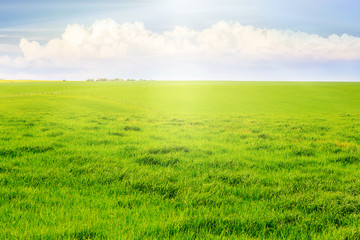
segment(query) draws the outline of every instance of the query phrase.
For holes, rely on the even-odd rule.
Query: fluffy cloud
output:
[[[56,63],[64,63],[72,60],[76,61],[80,59],[86,60],[113,59],[123,60],[142,57],[160,59],[183,60],[187,59],[212,62],[223,61],[256,61],[271,60],[275,59],[300,61],[329,61],[360,60],[360,38],[345,34],[322,37],[318,35],[286,30],[266,29],[256,28],[252,26],[245,26],[238,23],[226,22],[221,22],[201,31],[196,31],[183,27],[177,27],[173,30],[161,33],[156,33],[146,29],[141,22],[119,24],[110,19],[96,21],[91,27],[74,24],[68,26],[60,38],[51,40],[44,45],[35,41],[21,40],[20,47],[27,61],[51,60]]]
[[[201,31],[197,31],[184,27],[176,27],[172,30],[160,33],[148,30],[141,22],[119,24],[110,19],[97,21],[89,27],[76,24],[68,26],[60,37],[44,43],[22,39],[19,46],[0,45],[0,78],[25,79],[67,79],[78,80],[90,78],[107,77],[136,78],[176,80],[224,80],[313,80],[360,81],[360,38],[348,35],[331,35],[327,37],[301,32],[296,32],[287,30],[263,29],[231,22],[221,22]]]

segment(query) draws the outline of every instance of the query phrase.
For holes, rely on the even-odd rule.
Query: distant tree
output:
[[[110,81],[121,81],[121,79],[117,78],[113,78],[115,79],[110,79]]]
[[[95,80],[93,79],[88,79],[85,81],[102,81],[100,82],[109,81],[125,81],[125,80],[121,78],[109,78],[111,79],[105,78],[99,78]],[[137,81],[134,79],[128,79],[126,81]]]

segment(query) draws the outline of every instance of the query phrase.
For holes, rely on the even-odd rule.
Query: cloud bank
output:
[[[208,28],[198,31],[183,27],[176,27],[170,31],[157,32],[146,29],[142,22],[120,24],[111,19],[98,20],[92,25],[87,27],[79,24],[68,25],[61,36],[46,42],[32,41],[25,38],[21,39],[19,46],[12,48],[22,55],[9,55],[4,49],[9,49],[4,45],[2,55],[0,50],[0,78],[13,78],[62,79],[84,80],[88,78],[109,77],[179,80],[309,80],[360,81],[360,37],[352,36],[347,34],[324,36],[286,30],[257,28],[249,25],[242,25],[236,22],[219,22]]]
[[[68,25],[61,38],[53,39],[44,45],[35,41],[21,40],[20,47],[26,60],[30,61],[44,59],[49,59],[55,62],[72,59],[122,59],[130,57],[141,57],[202,60],[219,61],[269,60],[273,59],[323,61],[360,60],[360,38],[344,34],[340,36],[335,34],[327,37],[301,32],[296,32],[288,30],[262,29],[230,22],[221,22],[201,31],[196,31],[183,27],[177,27],[173,30],[161,33],[156,33],[146,29],[143,23],[138,22],[119,24],[110,19],[96,21],[90,28],[78,24]]]

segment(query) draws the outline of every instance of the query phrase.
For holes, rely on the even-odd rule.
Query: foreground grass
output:
[[[186,239],[360,239],[360,149],[360,83],[302,83],[162,82],[78,83],[74,82],[4,83],[0,85],[0,239],[157,239],[161,238]]]

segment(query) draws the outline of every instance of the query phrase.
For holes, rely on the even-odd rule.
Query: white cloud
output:
[[[171,31],[160,33],[156,33],[146,29],[141,22],[119,24],[110,19],[96,21],[90,28],[77,24],[69,25],[60,38],[50,40],[47,44],[43,45],[36,41],[21,40],[20,47],[27,61],[31,61],[43,59],[49,59],[56,63],[61,63],[83,59],[89,60],[108,59],[116,59],[120,60],[135,57],[146,57],[166,59],[182,59],[201,60],[214,62],[219,61],[271,60],[277,58],[284,60],[303,60],[320,61],[343,60],[360,60],[360,38],[345,34],[341,35],[332,35],[328,37],[322,37],[318,35],[286,30],[266,29],[256,28],[252,26],[244,26],[238,23],[226,22],[220,22],[202,31],[196,31],[183,27],[176,27]]]
[[[327,37],[311,34],[286,30],[262,29],[230,22],[221,22],[201,31],[197,31],[184,27],[176,27],[172,30],[160,33],[148,30],[141,22],[119,24],[110,19],[97,21],[89,27],[76,24],[68,25],[62,35],[58,38],[50,40],[45,44],[27,39],[22,39],[18,48],[23,57],[11,52],[16,49],[12,46],[12,51],[3,53],[9,55],[0,55],[0,78],[67,79],[79,80],[90,78],[107,77],[136,78],[176,80],[194,80],[199,79],[220,80],[224,79],[233,80],[353,80],[359,81],[360,47],[360,38],[345,34],[340,36],[332,35]],[[0,49],[7,50],[10,46],[0,45]]]

